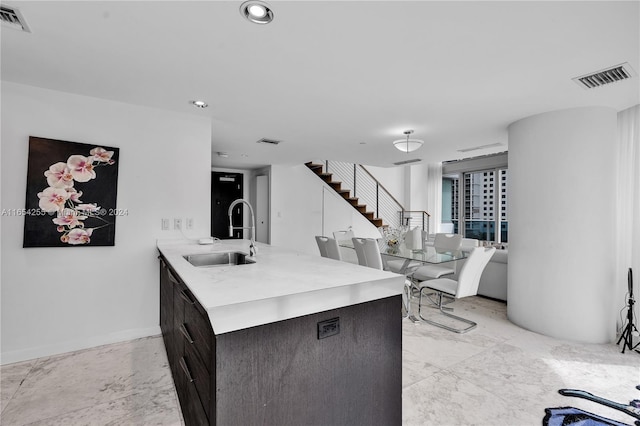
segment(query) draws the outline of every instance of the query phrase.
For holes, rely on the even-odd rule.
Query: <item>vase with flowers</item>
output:
[[[385,227],[380,229],[380,230],[385,246],[383,250],[390,254],[394,254],[398,253],[399,247],[404,241],[406,230],[399,228]]]

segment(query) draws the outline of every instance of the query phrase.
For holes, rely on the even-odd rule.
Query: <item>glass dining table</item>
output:
[[[452,251],[438,249],[431,245],[426,245],[420,249],[411,249],[404,244],[394,245],[390,245],[379,239],[378,244],[384,262],[390,260],[403,260],[402,266],[398,269],[398,273],[402,274],[406,274],[411,267],[416,266],[417,262],[424,264],[437,264],[455,261],[464,259],[468,256],[468,252],[460,250]],[[354,249],[353,241],[349,240],[340,240],[337,244],[341,247]]]
[[[425,264],[437,264],[455,261],[464,259],[468,256],[467,252],[460,250],[453,251],[438,249],[433,246],[425,246],[420,249],[412,249],[408,248],[403,244],[396,246],[390,246],[385,243],[380,243],[380,251],[382,256],[388,260],[393,259],[403,260],[403,263],[398,272],[405,275],[410,266],[414,266],[418,262]]]

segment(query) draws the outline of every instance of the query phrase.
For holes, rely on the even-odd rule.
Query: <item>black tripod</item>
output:
[[[634,349],[639,346],[640,342],[633,347],[633,331],[635,331],[637,336],[640,333],[637,328],[633,323],[633,307],[635,302],[633,292],[633,287],[632,270],[633,269],[629,268],[628,275],[628,281],[629,295],[627,311],[627,322],[625,327],[617,343],[618,344],[624,340],[622,351],[623,354],[628,346],[628,350],[634,350],[640,354],[640,350]]]

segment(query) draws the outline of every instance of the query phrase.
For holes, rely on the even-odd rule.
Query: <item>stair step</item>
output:
[[[335,181],[330,181],[332,182],[327,182],[334,190],[339,191],[341,190],[341,182]]]
[[[378,218],[373,218],[375,219],[369,219],[371,223],[375,225],[377,227],[384,227],[382,219]]]
[[[321,178],[326,182],[328,183],[332,181],[332,173],[316,172],[320,178]]]
[[[373,212],[367,212],[367,206],[363,204],[359,204],[359,199],[356,197],[351,197],[350,190],[341,188],[342,182],[336,181],[334,182],[332,178],[333,174],[324,172],[324,165],[312,162],[308,162],[304,164],[317,175],[326,183],[332,187],[335,191],[347,201],[359,212],[376,227],[386,227],[389,225],[384,225],[382,218],[375,218]]]
[[[323,173],[323,169],[324,169],[323,165],[309,162],[304,164],[312,171],[316,174],[319,175]]]

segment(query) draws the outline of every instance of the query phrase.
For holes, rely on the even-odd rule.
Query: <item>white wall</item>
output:
[[[615,334],[615,314],[611,310],[614,278],[614,232],[610,231],[615,221],[614,209],[615,179],[616,111],[608,108],[592,107],[549,112],[524,119],[509,125],[509,225],[508,316],[511,321],[525,328],[554,337],[594,343],[611,342]]]
[[[348,203],[339,196],[320,179],[304,165],[289,166],[279,165],[273,165],[271,169],[271,245],[286,247],[306,253],[320,255],[314,237],[318,235],[332,236],[333,231],[344,230],[351,226],[356,236],[362,237],[379,238],[380,234],[377,229]]]
[[[387,167],[365,166],[365,167],[397,201],[407,209],[410,201],[407,185],[407,170],[410,166]]]
[[[408,188],[409,192],[406,196],[408,200],[404,207],[409,210],[420,210],[427,211],[427,191],[428,169],[427,164],[418,164],[420,165],[402,166],[405,171],[405,182],[404,186]]]
[[[155,243],[157,238],[180,237],[180,232],[161,230],[161,218],[190,217],[194,219],[193,235],[209,235],[210,195],[210,120],[194,115],[181,114],[2,82],[1,209],[17,209],[25,207],[28,139],[30,135],[120,148],[117,208],[128,210],[128,215],[117,217],[115,247],[22,248],[23,217],[5,216],[1,218],[1,338],[2,364],[159,333],[158,261]]]

